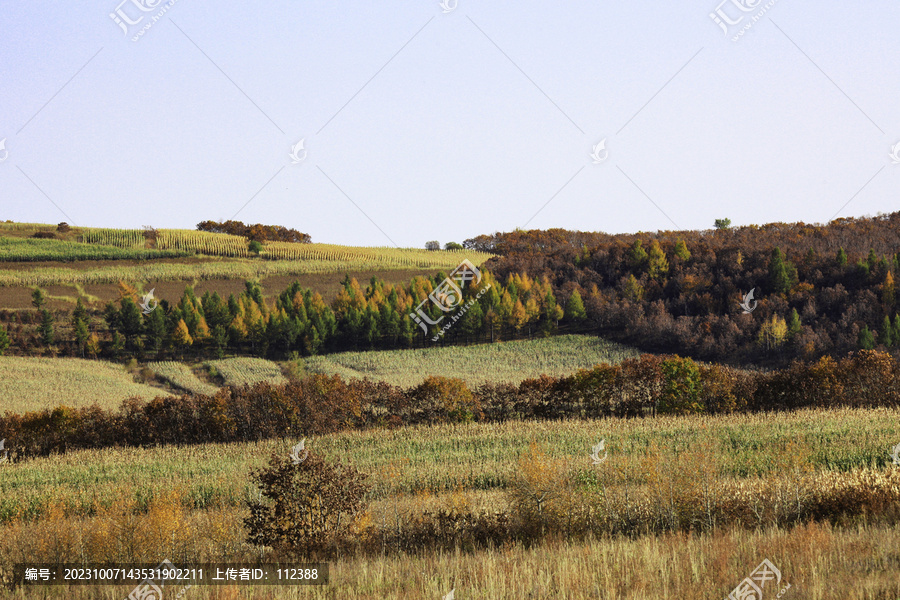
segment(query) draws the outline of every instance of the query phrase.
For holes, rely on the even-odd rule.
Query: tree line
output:
[[[896,280],[900,266],[900,212],[870,218],[838,219],[826,225],[772,223],[768,225],[698,231],[673,231],[620,235],[550,229],[482,235],[465,241],[465,247],[500,254],[485,265],[500,279],[511,273],[526,273],[533,278],[547,278],[561,303],[577,292],[586,309],[587,324],[593,331],[650,352],[677,352],[705,360],[784,364],[795,358],[811,359],[824,355],[841,356],[852,350],[878,348],[891,351],[900,347],[900,322]],[[750,290],[755,292],[751,312],[745,312],[740,305]]]
[[[768,372],[750,371],[701,363],[678,356],[643,355],[616,365],[603,364],[562,377],[540,376],[517,385],[488,383],[472,389],[460,379],[429,376],[418,386],[407,388],[366,380],[345,381],[337,376],[314,375],[279,385],[268,384],[223,388],[212,396],[188,394],[177,397],[160,397],[150,401],[129,398],[115,412],[94,406],[75,409],[63,406],[22,414],[6,413],[0,420],[0,437],[5,438],[14,459],[81,448],[250,441],[290,436],[299,437],[326,434],[343,430],[454,422],[616,417],[651,418],[655,415],[711,414],[844,407],[900,407],[900,363],[884,352],[863,350],[838,361],[826,356],[813,363],[797,362],[784,369]]]

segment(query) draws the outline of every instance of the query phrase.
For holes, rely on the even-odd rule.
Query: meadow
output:
[[[307,448],[328,458],[348,461],[370,476],[368,526],[391,539],[415,528],[424,511],[444,509],[462,513],[511,511],[511,491],[536,463],[550,483],[566,471],[585,487],[603,490],[600,498],[575,492],[577,499],[594,498],[605,524],[631,525],[631,530],[587,536],[548,537],[532,546],[515,542],[467,551],[427,550],[409,555],[387,546],[375,554],[348,555],[331,562],[332,584],[319,588],[199,588],[190,593],[196,598],[380,598],[385,597],[440,598],[455,586],[459,598],[601,598],[724,597],[765,557],[773,561],[793,588],[787,598],[894,598],[900,591],[897,577],[900,543],[895,528],[900,517],[900,469],[890,464],[889,451],[900,439],[899,410],[839,410],[733,416],[452,425],[347,432],[307,440]],[[246,473],[264,464],[271,452],[287,453],[294,440],[273,440],[260,443],[78,451],[4,466],[0,471],[0,562],[5,565],[27,556],[37,560],[127,560],[148,561],[251,560],[262,555],[244,541],[245,502],[259,497]],[[742,501],[760,510],[760,520],[738,527],[726,520],[700,527],[670,527],[670,518],[696,513],[705,492],[717,506]],[[821,498],[846,502],[844,518],[812,522],[810,516],[790,519],[791,512],[821,505]],[[68,598],[113,597],[110,589],[70,588]],[[587,455],[599,439],[606,439],[607,460],[595,466]],[[858,514],[876,491],[888,499],[883,511]]]
[[[637,350],[598,337],[578,335],[564,335],[547,338],[470,346],[453,346],[391,351],[347,352],[305,358],[298,361],[298,368],[307,372],[341,376],[345,380],[366,378],[406,387],[417,386],[429,375],[459,378],[471,386],[487,383],[519,383],[526,378],[536,378],[543,374],[554,376],[568,375],[581,368],[590,368],[599,363],[615,364],[640,355]]]
[[[149,400],[155,397],[169,395],[166,390],[137,382],[132,374],[121,365],[100,361],[70,358],[33,358],[0,356],[0,412],[22,413],[50,408],[63,404],[73,407],[85,407],[97,403],[101,408],[116,409],[125,398],[136,397]]]

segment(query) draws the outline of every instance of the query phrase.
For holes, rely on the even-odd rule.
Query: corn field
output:
[[[146,366],[158,376],[178,388],[192,393],[210,395],[215,394],[219,388],[203,381],[196,375],[188,365],[173,361],[159,361],[157,362],[150,362]]]
[[[842,410],[802,411],[769,415],[454,425],[348,432],[307,440],[307,448],[328,458],[349,460],[371,478],[370,509],[358,526],[395,536],[415,526],[426,510],[510,512],[524,481],[556,490],[544,507],[545,520],[585,514],[584,501],[596,507],[595,520],[645,530],[638,535],[543,541],[527,549],[516,542],[482,550],[433,551],[412,555],[387,550],[368,556],[346,556],[332,562],[332,582],[323,588],[278,590],[278,598],[381,597],[439,598],[454,587],[467,598],[601,598],[724,597],[767,556],[794,588],[786,597],[867,600],[900,593],[896,576],[900,545],[894,517],[870,514],[857,522],[858,506],[882,506],[882,515],[900,504],[900,470],[889,465],[888,453],[900,435],[897,410]],[[263,554],[245,541],[245,502],[258,496],[246,476],[251,468],[262,466],[272,451],[287,453],[294,439],[257,443],[80,451],[9,465],[0,470],[0,559],[4,562],[70,560],[134,562],[242,561]],[[792,513],[839,502],[847,512],[846,526],[806,520],[793,527]],[[65,598],[122,597],[118,589],[91,590],[74,587]],[[680,518],[723,519],[699,532],[680,532]],[[603,464],[591,465],[590,447],[603,437],[608,455]],[[269,598],[274,588],[239,587],[245,598]],[[197,598],[220,598],[224,588],[199,588]],[[750,520],[740,527],[729,526],[727,510]],[[581,489],[598,490],[597,496],[570,487],[573,474]],[[519,517],[529,510],[527,493]],[[707,516],[707,505],[719,511]]]
[[[525,379],[538,377],[543,374],[556,377],[569,375],[581,368],[587,369],[601,363],[616,364],[626,359],[639,356],[638,350],[596,337],[577,335],[563,335],[550,338],[471,346],[430,347],[415,351],[393,350],[337,353],[301,359],[306,372],[340,376],[344,379],[367,378],[404,387],[417,386],[428,375],[461,378],[471,387],[486,383],[519,383]]]
[[[71,358],[31,358],[2,356],[0,360],[0,412],[10,411],[17,413],[47,409],[62,405],[73,407],[89,406],[94,403],[105,409],[117,409],[124,398],[137,397],[147,400],[169,394],[164,390],[136,382],[123,366],[102,361]]]
[[[9,261],[15,262],[30,261],[53,261],[68,262],[86,260],[148,260],[164,258],[174,258],[186,256],[190,253],[174,250],[165,250],[147,249],[142,246],[122,247],[56,240],[22,238],[0,237],[0,262]]]
[[[258,358],[240,357],[210,361],[204,363],[212,373],[219,375],[224,381],[224,385],[235,386],[241,386],[245,384],[253,385],[257,383],[266,382],[274,384],[283,384],[287,381],[277,363]]]

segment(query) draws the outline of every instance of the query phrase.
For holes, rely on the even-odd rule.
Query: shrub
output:
[[[62,233],[68,233],[71,229],[71,227],[66,222],[62,222],[58,224],[57,228],[57,232]]]
[[[364,483],[366,476],[351,466],[329,463],[308,450],[306,459],[298,464],[293,463],[286,455],[272,454],[268,467],[251,472],[251,477],[269,503],[249,502],[251,516],[245,519],[250,543],[259,546],[270,546],[280,554],[301,556],[313,560],[333,556],[335,551],[347,541],[356,519],[364,513],[366,508],[365,496],[370,487]]]
[[[479,400],[471,393],[463,379],[435,376],[429,376],[418,386],[411,391],[416,403],[416,407],[423,409],[427,419],[436,417],[440,420],[448,419],[453,422],[469,422],[476,419],[480,420],[484,417]]]
[[[699,401],[702,390],[701,372],[697,364],[689,358],[676,357],[662,361],[661,367],[664,378],[664,387],[658,402],[657,409],[660,414],[687,414],[704,412],[704,407]]]

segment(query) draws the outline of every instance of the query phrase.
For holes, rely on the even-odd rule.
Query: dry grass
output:
[[[133,376],[120,365],[99,361],[70,358],[42,358],[0,357],[0,412],[10,411],[16,413],[46,409],[62,405],[73,407],[89,406],[95,402],[105,409],[117,409],[123,400],[130,397],[139,397],[147,400],[169,394],[161,389],[135,382]]]
[[[146,366],[150,369],[157,375],[176,387],[186,391],[198,394],[212,395],[216,393],[219,388],[203,381],[198,377],[188,365],[173,361],[148,362]]]
[[[571,374],[581,368],[590,368],[601,363],[614,364],[639,355],[636,350],[592,336],[565,335],[548,338],[463,347],[457,346],[390,351],[349,352],[312,357],[299,361],[307,373],[337,374],[346,379],[365,378],[405,387],[420,385],[428,374],[464,379],[471,387],[486,383],[518,383],[527,378],[535,378],[543,374],[557,377]]]
[[[253,385],[257,383],[266,382],[274,384],[282,384],[287,382],[278,364],[274,362],[259,358],[245,357],[240,357],[210,361],[203,363],[216,375],[221,376],[224,385],[234,386]]]

